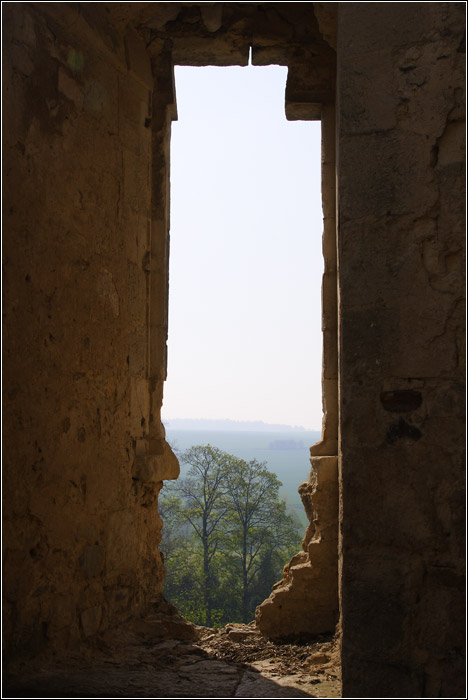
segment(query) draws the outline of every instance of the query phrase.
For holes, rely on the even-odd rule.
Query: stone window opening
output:
[[[154,697],[162,677],[154,678],[172,633],[154,610],[162,590],[164,567],[159,552],[158,492],[164,480],[177,478],[180,467],[165,438],[160,416],[166,370],[169,228],[169,124],[176,113],[172,65],[246,65],[256,65],[287,65],[286,112],[291,119],[322,119],[325,274],[323,282],[323,439],[312,447],[312,474],[302,491],[312,517],[306,545],[269,602],[276,633],[291,635],[317,629],[319,610],[339,626],[344,697],[465,697],[464,548],[463,522],[465,446],[463,256],[465,236],[465,3],[294,3],[9,3],[3,3],[4,249],[4,485],[3,637],[9,682],[18,694],[121,696],[123,675],[132,680],[143,667],[141,696]],[[104,636],[113,644],[119,630],[128,639],[131,626],[141,644],[104,660],[98,649]],[[193,682],[205,690],[201,676],[178,666],[175,690],[192,698]],[[250,693],[234,670],[228,696]],[[70,653],[66,664],[55,654],[77,650],[81,656],[79,677]],[[268,625],[265,609],[258,624]]]
[[[177,115],[174,79],[174,65],[246,65],[251,58],[253,65],[283,64],[288,66],[285,102],[286,117],[290,120],[322,120],[322,184],[324,273],[322,283],[322,320],[323,342],[322,377],[322,400],[323,408],[322,439],[311,447],[311,472],[309,480],[300,486],[300,494],[310,523],[303,541],[302,549],[285,568],[282,582],[258,609],[257,624],[261,631],[272,639],[302,639],[335,630],[339,615],[338,587],[338,370],[336,217],[335,174],[335,126],[333,50],[327,45],[326,58],[317,59],[312,71],[305,63],[279,51],[279,56],[271,49],[247,41],[236,56],[217,55],[208,45],[172,37],[172,51],[167,51],[167,44],[157,38],[152,45],[153,67],[156,88],[153,98],[153,113],[165,110],[166,118],[152,142],[159,148],[153,152],[153,163],[166,162],[164,187],[159,190],[160,204],[164,204],[166,237],[169,229],[169,157],[170,123]],[[310,612],[308,616],[301,614],[305,604]],[[159,166],[157,178],[161,179]]]
[[[275,399],[275,373],[281,366],[290,386],[278,390],[284,394],[284,405],[294,405],[296,393],[301,393],[302,421],[313,419],[306,403],[317,402],[321,394],[319,369],[321,365],[320,290],[323,268],[321,245],[323,215],[320,190],[320,159],[321,123],[287,122],[284,113],[284,95],[287,67],[189,67],[174,68],[179,120],[171,129],[171,225],[168,350],[168,378],[164,391],[164,413],[169,420],[176,410],[187,416],[210,416],[213,409],[235,419],[258,419],[277,423],[260,412]],[[246,410],[249,399],[243,387],[253,394],[254,405],[259,405],[257,416],[231,415],[228,410]],[[301,346],[307,347],[309,367],[302,372],[296,369],[295,355],[301,369],[305,352]],[[239,396],[227,374],[237,372]],[[297,425],[301,418],[282,421]],[[174,387],[168,398],[168,380]],[[307,461],[300,465],[306,477]],[[193,434],[193,445],[202,439]],[[300,477],[295,486],[296,500]],[[285,314],[285,299],[290,312]],[[205,353],[209,359],[201,365]],[[211,299],[216,288],[216,302]]]

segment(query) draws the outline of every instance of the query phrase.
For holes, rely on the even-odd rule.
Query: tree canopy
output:
[[[193,446],[180,456],[181,462],[189,466],[186,477],[165,485],[160,497],[160,512],[164,523],[161,547],[165,557],[166,569],[165,594],[189,620],[209,626],[237,621],[247,622],[253,617],[256,606],[270,593],[273,583],[281,577],[283,565],[297,550],[300,545],[301,536],[293,519],[287,512],[286,505],[278,496],[281,483],[265,464],[254,460],[248,462],[221,451],[210,445]]]

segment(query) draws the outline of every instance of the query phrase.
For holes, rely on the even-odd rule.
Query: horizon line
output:
[[[243,424],[269,426],[285,427],[295,429],[314,432],[321,432],[321,428],[309,428],[302,425],[283,423],[269,422],[259,419],[252,420],[246,419],[216,418],[177,418],[161,417],[161,421],[165,424],[170,424],[171,422],[214,423]]]

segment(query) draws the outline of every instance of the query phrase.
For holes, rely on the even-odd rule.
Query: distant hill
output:
[[[299,449],[304,450],[305,446],[303,441],[289,440],[276,440],[269,443],[268,449],[273,450],[295,450]]]
[[[164,419],[163,417],[162,421],[167,429],[188,430],[208,430],[231,431],[253,431],[257,432],[261,431],[266,432],[291,431],[297,432],[307,430],[302,426],[294,426],[279,424],[271,424],[260,421],[239,421],[227,419]]]

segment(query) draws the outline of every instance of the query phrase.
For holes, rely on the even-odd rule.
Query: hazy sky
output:
[[[320,294],[323,265],[321,250],[322,218],[320,191],[320,122],[287,122],[284,113],[284,94],[287,69],[279,66],[251,67],[176,68],[178,121],[173,123],[171,154],[171,218],[168,377],[165,387],[163,418],[225,418],[300,425],[310,429],[321,429],[321,345]]]

